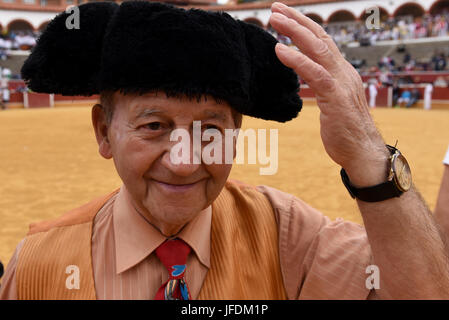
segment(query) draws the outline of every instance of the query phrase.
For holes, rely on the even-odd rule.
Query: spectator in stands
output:
[[[397,102],[399,104],[395,107],[404,107],[410,102],[411,98],[411,92],[407,89],[405,89],[402,93]]]
[[[359,59],[355,57],[352,57],[350,61],[349,61],[354,68],[360,71],[360,69],[364,67],[366,64],[366,60],[364,59]]]
[[[435,54],[432,58],[432,62],[434,66],[434,70],[437,71],[441,71],[445,69],[446,67],[446,58],[443,52],[438,54]]]
[[[389,87],[387,86],[392,86],[392,74],[385,68],[383,68],[379,76],[379,82],[384,86]]]
[[[408,63],[404,66],[404,71],[413,71],[416,65],[416,63],[414,59],[410,59]]]
[[[410,54],[406,49],[404,55],[403,59],[403,63],[404,65],[410,62],[411,58],[411,55]]]
[[[415,83],[414,82],[410,75],[405,75],[407,76],[403,76],[399,77],[398,81],[398,85],[409,84]]]
[[[5,60],[8,58],[7,51],[11,49],[11,41],[5,37],[1,35],[0,38],[0,59],[4,61]]]
[[[7,60],[8,56],[6,50],[4,49],[0,49],[0,60],[4,61]]]
[[[398,40],[400,36],[399,27],[395,25],[392,30],[391,34],[391,38],[388,40]]]
[[[3,78],[7,78],[7,79],[11,78],[12,73],[10,69],[6,67],[4,68],[3,68],[0,76]]]
[[[28,50],[35,46],[36,42],[36,40],[34,36],[30,33],[20,32],[16,37],[15,39],[16,47],[22,50]]]
[[[392,70],[394,69],[395,63],[394,59],[388,56],[383,56],[378,63],[379,68],[381,69],[385,68],[391,71]]]
[[[436,87],[447,87],[448,85],[448,84],[444,78],[445,77],[439,76],[435,79],[435,80],[433,84]]]
[[[438,20],[434,26],[433,34],[436,36],[441,37],[446,36],[448,32],[448,22],[446,21],[444,16],[437,16],[437,20]]]
[[[4,50],[8,50],[11,49],[12,45],[12,43],[10,39],[9,38],[2,35],[0,37],[0,49]]]

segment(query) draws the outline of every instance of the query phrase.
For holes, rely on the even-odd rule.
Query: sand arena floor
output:
[[[120,186],[121,182],[115,171],[112,160],[105,160],[98,153],[90,118],[90,107],[66,107],[53,109],[9,110],[0,112],[0,259],[6,265],[18,242],[24,237],[31,222],[53,218],[100,195],[104,194]],[[339,168],[327,155],[321,142],[319,131],[319,112],[317,107],[309,106],[304,108],[297,119],[285,125],[247,118],[244,119],[243,128],[279,128],[279,166],[276,175],[264,176],[259,175],[259,168],[264,165],[235,165],[230,177],[253,184],[265,184],[296,195],[333,219],[340,217],[362,224],[356,204],[349,196],[340,179]],[[398,146],[410,162],[415,183],[432,210],[435,206],[437,194],[443,169],[442,160],[449,143],[449,110],[404,110],[380,108],[373,110],[372,114],[386,141],[393,145],[398,138]]]

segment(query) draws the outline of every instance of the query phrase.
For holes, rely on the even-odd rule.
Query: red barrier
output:
[[[388,88],[386,87],[380,87],[382,88],[377,88],[376,103],[376,107],[385,107],[389,106],[388,99]],[[366,88],[365,91],[366,100],[369,101],[370,99],[369,92],[369,88]]]
[[[87,100],[91,100],[98,99],[99,97],[99,95],[85,96],[66,96],[58,94],[55,94],[54,97],[54,101],[70,101]]]
[[[432,94],[432,100],[434,101],[438,100],[438,102],[449,105],[449,88],[445,87],[434,87]],[[376,106],[384,107],[391,106],[392,102],[393,101],[389,102],[388,87],[381,87],[377,89],[378,93],[376,97]],[[424,95],[425,84],[416,84],[418,85],[402,86],[400,88],[400,94],[407,89],[411,91],[412,89],[417,88],[420,93],[420,99],[423,99]],[[312,89],[311,89],[305,85],[301,85],[299,95],[303,98],[314,98],[315,96]],[[369,101],[369,91],[366,87],[365,92],[367,101]]]
[[[384,87],[380,87],[382,88],[378,88],[378,92],[376,98],[376,106],[387,107],[388,105],[388,88]],[[303,98],[313,98],[316,96],[315,95],[312,89],[303,85],[302,85],[300,89],[299,95]],[[369,91],[366,87],[365,92],[365,93],[367,101],[369,101]]]
[[[19,88],[23,88],[26,84],[21,80],[9,80],[9,87],[11,91],[10,102],[19,104],[24,102],[24,100],[22,92],[15,92]],[[445,87],[434,87],[432,96],[432,100],[437,100],[449,105],[449,88]],[[55,94],[54,97],[54,102],[71,101],[94,100],[99,98],[99,96],[95,95],[87,97],[83,96],[66,96]],[[385,86],[378,89],[378,94],[376,98],[376,106],[389,106],[388,97],[388,90]],[[41,106],[50,106],[50,101],[47,94],[46,97],[33,96],[36,95],[41,95],[36,93],[29,93],[33,100],[31,102],[30,107]],[[315,96],[312,89],[311,89],[305,84],[301,84],[300,92],[299,93],[302,98],[314,98]],[[422,100],[425,84],[413,84],[409,86],[401,86],[401,90],[417,87],[420,92]],[[431,72],[427,74],[415,73],[414,76],[419,77],[423,81],[425,81],[426,77],[435,77],[443,74],[441,73],[433,73]],[[369,101],[369,92],[366,88],[365,94],[368,101]],[[449,77],[449,71],[447,74]]]
[[[392,77],[394,79],[404,78],[413,81],[414,83],[431,82],[433,83],[438,77],[442,77],[446,79],[449,77],[449,71],[438,71],[440,72],[434,71],[425,72],[419,71],[410,71],[408,72],[403,72],[389,73]],[[368,82],[369,79],[374,78],[379,79],[381,72],[372,73],[362,74],[361,75],[363,82]]]
[[[28,95],[28,107],[30,108],[43,107],[51,107],[50,94],[47,94],[30,92],[26,95]]]

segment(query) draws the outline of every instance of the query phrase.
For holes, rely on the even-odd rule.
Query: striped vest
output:
[[[220,194],[212,205],[211,248],[211,265],[197,299],[286,299],[279,257],[277,224],[273,210],[267,198],[254,187],[235,182],[228,181]],[[96,214],[108,200],[119,191],[116,190],[110,194],[96,199],[53,220],[30,225],[30,230],[20,251],[16,273],[18,299],[96,299],[95,286],[92,267],[91,243],[93,222]],[[68,275],[65,268],[75,264],[79,269],[80,289],[67,289],[66,282]]]

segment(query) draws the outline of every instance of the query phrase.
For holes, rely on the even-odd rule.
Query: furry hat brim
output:
[[[22,67],[22,75],[30,89],[37,92],[56,93],[67,95],[91,95],[106,91],[120,91],[124,93],[143,93],[160,90],[170,95],[202,96],[209,95],[228,102],[234,109],[243,114],[263,119],[284,122],[296,117],[302,106],[297,75],[278,60],[274,50],[277,40],[262,28],[234,19],[225,12],[209,12],[197,9],[187,10],[158,2],[128,1],[119,5],[109,2],[88,3],[79,6],[80,29],[68,29],[65,22],[71,13],[63,12],[53,19],[39,38],[36,46]]]

